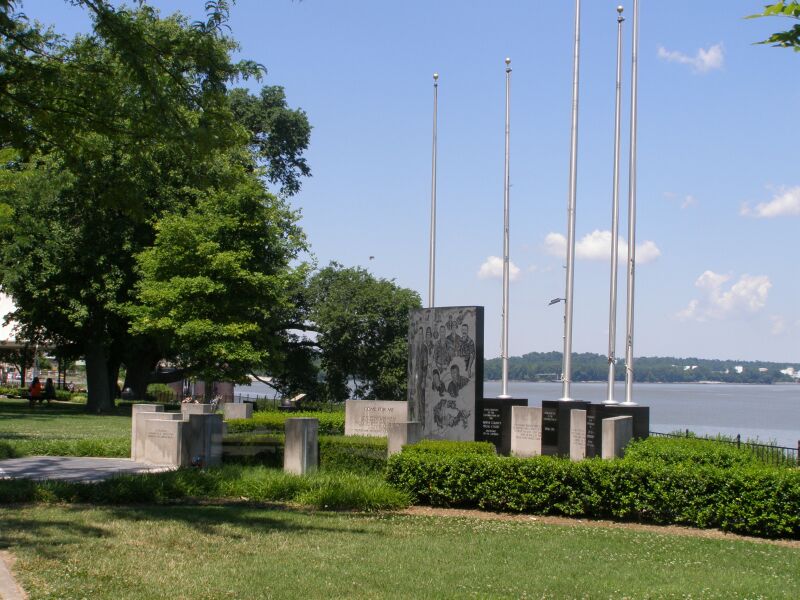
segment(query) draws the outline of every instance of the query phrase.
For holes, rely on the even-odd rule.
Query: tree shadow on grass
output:
[[[246,533],[232,532],[231,527],[253,533],[262,534],[281,531],[297,533],[316,533],[321,532],[337,534],[345,533],[363,535],[376,535],[376,532],[363,527],[354,527],[341,520],[340,514],[313,512],[289,508],[283,505],[267,503],[251,504],[243,504],[223,502],[202,505],[186,504],[167,506],[124,506],[104,507],[115,519],[133,521],[177,522],[206,535],[216,535],[236,539],[248,537]],[[80,507],[68,507],[74,510]]]
[[[109,534],[101,527],[86,524],[67,519],[53,518],[33,518],[27,513],[20,514],[9,510],[0,510],[0,549],[9,549],[17,547],[27,547],[33,549],[38,555],[51,559],[60,559],[63,555],[63,547],[67,545],[78,544],[88,537],[100,538]]]

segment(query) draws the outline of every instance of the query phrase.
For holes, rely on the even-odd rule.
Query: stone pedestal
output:
[[[381,437],[387,436],[389,425],[393,423],[409,422],[408,401],[356,400],[346,400],[345,407],[345,435]]]
[[[284,471],[291,473],[302,475],[308,472],[314,471],[318,468],[319,460],[319,452],[318,435],[319,421],[314,418],[289,418],[285,422]]]
[[[589,402],[574,400],[567,401],[563,400],[544,400],[542,404],[542,453],[546,455],[557,455],[566,457],[570,455],[570,443],[571,429],[570,424],[571,410],[575,409],[582,410],[588,410]]]
[[[573,461],[580,461],[586,458],[586,445],[587,437],[586,433],[587,419],[587,410],[572,409],[570,419],[570,459]]]
[[[221,415],[213,414],[190,414],[185,428],[188,432],[186,443],[190,465],[203,467],[220,465],[222,461],[223,420]]]
[[[476,441],[485,441],[493,443],[498,454],[509,456],[511,449],[511,412],[513,406],[527,406],[527,399],[495,398],[484,398],[478,404],[478,414],[476,426]]]
[[[145,441],[144,430],[144,418],[152,418],[159,413],[163,413],[163,406],[152,404],[132,404],[131,439],[131,459],[135,461],[143,458]]]
[[[214,411],[214,406],[211,404],[181,403],[181,413],[184,419],[188,418],[189,415],[194,414],[212,414]]]
[[[606,459],[619,458],[623,456],[625,448],[633,437],[633,432],[634,418],[631,416],[618,416],[603,419],[602,424],[602,458]]]
[[[542,409],[538,407],[512,406],[511,411],[511,454],[520,457],[539,456],[542,452]]]
[[[629,416],[633,417],[633,438],[638,439],[645,439],[649,437],[649,425],[650,407],[636,405],[632,406],[628,406],[621,404],[615,405],[604,405],[604,409],[603,413],[604,417]]]
[[[422,430],[420,422],[402,422],[400,423],[391,423],[387,425],[388,439],[388,457],[401,451],[403,446],[416,443],[421,439]]]
[[[176,413],[155,417],[144,420],[144,451],[142,459],[148,463],[176,466],[189,466],[189,461],[188,447],[184,442],[188,423],[180,419],[180,415]]]
[[[225,403],[223,406],[225,420],[238,419],[248,419],[252,418],[253,406],[251,402],[245,402],[243,403]]]

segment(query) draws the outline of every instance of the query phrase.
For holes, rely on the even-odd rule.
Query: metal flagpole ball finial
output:
[[[439,75],[439,73],[438,72],[434,72],[433,77],[434,81],[438,81]]]
[[[624,10],[624,7],[622,5],[618,5],[616,11],[621,14]]]
[[[620,22],[624,21],[624,17],[622,15],[624,8],[621,4],[617,6],[618,18],[618,22]]]

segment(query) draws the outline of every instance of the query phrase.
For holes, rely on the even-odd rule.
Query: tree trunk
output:
[[[20,387],[25,389],[26,385],[26,379],[27,369],[23,366],[20,370]]]
[[[87,411],[94,413],[110,412],[114,409],[114,405],[109,374],[109,365],[107,348],[103,344],[95,342],[87,344],[85,357],[86,361],[87,391]]]
[[[123,385],[123,389],[130,388],[133,392],[134,399],[144,399],[146,395],[147,387],[153,376],[153,371],[158,362],[158,358],[153,359],[152,357],[145,355],[130,359],[125,362],[126,368],[126,377]]]

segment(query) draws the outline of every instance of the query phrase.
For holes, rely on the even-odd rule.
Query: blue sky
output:
[[[293,200],[320,265],[332,260],[365,267],[427,296],[432,74],[439,71],[439,213],[436,304],[486,306],[486,357],[499,355],[501,279],[484,276],[502,250],[504,57],[512,58],[511,141],[511,260],[520,270],[511,287],[511,354],[562,349],[562,307],[546,305],[564,292],[563,258],[558,254],[566,228],[574,2],[525,1],[491,2],[327,0],[238,0],[230,23],[243,55],[268,67],[265,83],[285,86],[290,105],[305,109],[314,128],[308,158],[314,175]],[[775,19],[746,20],[763,2],[641,1],[637,244],[647,244],[637,255],[635,354],[800,361],[800,282],[796,249],[800,210],[800,174],[796,165],[796,108],[800,103],[800,54],[752,44],[792,22]],[[614,83],[617,1],[583,1],[577,206],[574,351],[606,352],[609,266],[606,256],[610,230]],[[25,0],[24,12],[69,35],[88,28],[85,12],[59,0]],[[625,3],[623,164],[627,166],[632,1]],[[151,1],[166,13],[180,10],[194,18],[203,16],[203,0]],[[625,280],[621,268],[617,355],[623,354]],[[626,232],[627,168],[623,169],[621,232]]]

